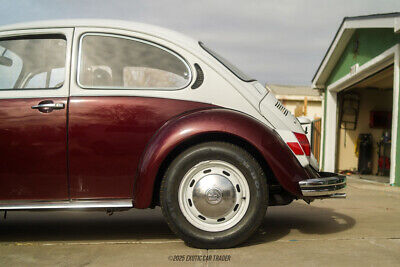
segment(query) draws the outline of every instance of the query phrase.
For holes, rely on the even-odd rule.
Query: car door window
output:
[[[39,88],[55,88],[59,87],[63,84],[64,78],[64,73],[65,69],[63,68],[56,68],[54,69],[53,69],[49,72],[43,72],[35,75],[28,79],[27,83],[23,86],[26,88],[32,88],[30,89]],[[49,74],[50,74],[49,80],[47,79]],[[49,83],[47,86],[47,81],[49,81]]]
[[[23,63],[22,64],[22,59],[17,55],[8,49],[5,49],[7,48],[1,46],[1,41],[0,44],[2,63],[0,63],[0,77],[2,77],[2,79],[0,79],[0,89],[11,88],[13,88],[21,72]]]
[[[56,34],[54,35],[46,35],[24,36],[13,38],[6,38],[0,39],[0,90],[15,89],[38,89],[57,88],[63,86],[65,75],[66,49],[66,38],[62,35]]]
[[[30,88],[44,88],[46,85],[47,76],[47,72],[44,72],[37,74],[32,77],[32,78],[28,80],[28,82],[25,87]]]
[[[133,38],[108,34],[85,34],[81,39],[79,70],[78,73],[78,82],[81,87],[91,89],[98,88],[121,89],[163,89],[167,90],[184,88],[189,83],[191,78],[190,69],[186,62],[177,54],[158,45],[145,41]]]

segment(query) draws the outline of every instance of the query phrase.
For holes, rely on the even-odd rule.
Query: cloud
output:
[[[74,18],[106,18],[130,20],[158,25],[179,31],[203,41],[216,50],[231,61],[245,72],[263,82],[290,84],[310,84],[310,81],[344,16],[352,16],[366,14],[400,11],[400,1],[352,0],[320,1],[316,0],[242,1],[215,0],[195,1],[172,0],[166,1],[137,1],[125,0],[115,1],[101,0],[97,1],[89,0],[76,0],[64,1],[56,0],[16,1],[0,0],[0,24],[6,24],[30,20]]]

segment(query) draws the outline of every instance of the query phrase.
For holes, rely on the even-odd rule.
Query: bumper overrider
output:
[[[323,172],[319,172],[320,177],[304,180],[299,182],[300,189],[304,197],[313,198],[345,198],[346,194],[344,190],[346,186],[346,176],[333,173]]]

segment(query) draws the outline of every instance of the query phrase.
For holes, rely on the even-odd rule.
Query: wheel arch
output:
[[[244,148],[254,156],[262,166],[267,176],[273,177],[284,189],[293,194],[297,195],[301,194],[299,189],[298,182],[306,177],[306,173],[297,160],[277,133],[272,129],[246,114],[236,111],[217,108],[197,111],[173,119],[164,124],[148,143],[141,160],[134,183],[134,195],[133,199],[135,208],[147,208],[156,203],[159,185],[166,168],[176,155],[181,151],[192,145],[207,141],[229,141]]]
[[[193,146],[204,143],[209,142],[217,141],[218,142],[224,142],[236,145],[242,148],[252,155],[255,158],[262,168],[269,182],[275,185],[279,184],[276,179],[274,174],[267,162],[260,151],[256,147],[246,140],[239,136],[230,133],[224,132],[207,132],[205,133],[201,133],[191,137],[177,145],[165,158],[163,162],[162,162],[155,178],[153,189],[152,206],[155,206],[159,204],[159,194],[162,180],[165,173],[167,169],[172,162],[180,153]]]

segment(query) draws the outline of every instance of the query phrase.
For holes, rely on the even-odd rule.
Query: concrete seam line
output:
[[[64,246],[73,245],[116,245],[143,244],[158,244],[179,243],[183,243],[183,241],[179,240],[175,240],[173,241],[118,241],[112,242],[114,241],[100,242],[62,242],[46,243],[36,242],[38,243],[26,242],[6,243],[0,244],[0,248],[2,246],[53,246],[60,245]]]
[[[104,244],[113,245],[118,245],[141,244],[156,244],[177,243],[181,243],[184,241],[175,240],[177,241],[164,241],[166,242],[158,241],[154,241],[142,242],[138,241],[128,242],[85,242],[74,243],[72,242],[64,243],[30,243],[32,242],[26,243],[16,243],[0,244],[0,248],[2,246],[54,246],[59,245],[63,246],[74,245],[106,245]],[[400,240],[400,236],[398,237],[370,237],[348,238],[339,238],[317,239],[303,239],[281,240],[273,241],[275,242],[280,242],[287,243],[291,242],[310,241],[342,241],[365,240]]]

